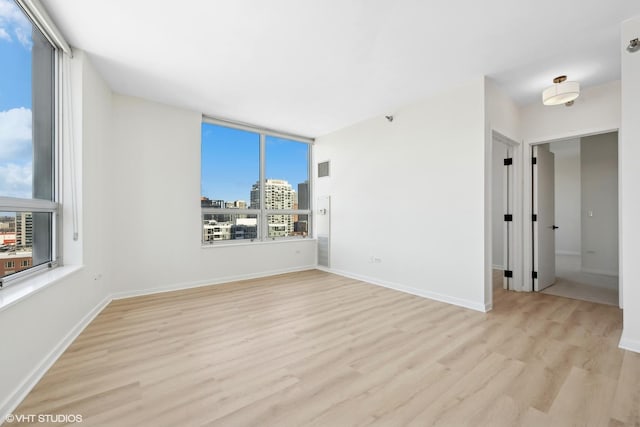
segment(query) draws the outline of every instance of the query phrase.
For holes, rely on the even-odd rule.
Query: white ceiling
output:
[[[71,45],[85,50],[114,91],[200,111],[206,114],[241,121],[313,137],[319,136],[373,116],[393,113],[394,109],[456,84],[485,74],[491,77],[520,104],[539,102],[540,92],[556,75],[565,74],[585,87],[620,78],[620,22],[640,13],[640,0],[438,0],[180,0],[43,0],[44,5]]]

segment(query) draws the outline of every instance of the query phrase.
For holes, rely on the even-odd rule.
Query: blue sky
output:
[[[249,203],[251,186],[259,180],[259,134],[203,123],[202,128],[202,186],[201,191],[202,195],[211,199],[221,199],[226,201],[243,200]],[[309,146],[303,143],[267,136],[266,143],[266,168],[265,175],[267,179],[283,179],[288,181],[296,192],[298,184],[308,180],[308,168],[307,163]]]
[[[31,198],[32,194],[32,159],[31,76],[31,56],[32,42],[31,37],[32,25],[12,0],[0,0],[0,196]]]

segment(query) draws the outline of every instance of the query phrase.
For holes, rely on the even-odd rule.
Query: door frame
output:
[[[521,290],[531,292],[533,291],[533,280],[531,272],[533,271],[533,222],[531,216],[533,213],[532,199],[533,195],[532,189],[533,183],[532,178],[532,174],[525,172],[523,178],[523,210],[522,223],[524,224],[523,243],[521,247],[523,260],[523,286]],[[597,128],[583,132],[554,135],[539,140],[523,141],[523,144],[526,149],[522,150],[524,169],[526,171],[531,171],[533,166],[532,161],[533,146],[566,140],[614,132],[618,132],[618,142],[619,144],[620,128]],[[619,269],[619,303],[621,309],[622,307],[622,278],[620,268]],[[618,235],[618,241],[619,253],[621,253],[620,240],[621,229],[619,226]],[[618,201],[618,215],[620,221],[620,207],[621,199],[619,196]],[[620,172],[620,156],[618,156],[618,177]],[[618,179],[618,193],[620,196],[620,179]]]
[[[502,143],[510,149],[513,162],[509,173],[512,180],[509,190],[509,197],[512,210],[513,220],[511,226],[512,233],[509,233],[509,257],[513,275],[509,284],[511,290],[519,290],[522,286],[522,228],[522,158],[522,144],[504,134],[498,130],[492,128],[490,134],[490,144],[487,144],[487,158],[492,160],[487,164],[491,165],[487,170],[488,185],[485,186],[487,198],[485,202],[488,207],[488,212],[485,222],[486,231],[485,238],[486,269],[485,276],[485,297],[488,302],[487,309],[491,309],[493,300],[493,273],[492,252],[493,244],[505,245],[505,242],[493,242],[492,221],[492,215],[502,215],[506,212],[493,213],[492,202],[492,188],[491,181],[493,173],[493,141]],[[504,253],[505,259],[508,253]]]

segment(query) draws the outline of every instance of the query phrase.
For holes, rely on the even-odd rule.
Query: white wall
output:
[[[331,160],[331,176],[316,181],[316,197],[331,195],[331,266],[334,271],[376,283],[482,310],[485,306],[483,277],[485,268],[484,235],[484,188],[485,168],[484,79],[479,79],[394,112],[394,121],[390,123],[382,115],[317,139],[315,153],[317,160]],[[371,257],[378,258],[380,263],[371,262]]]
[[[502,135],[516,142],[520,142],[522,137],[522,114],[518,105],[501,90],[490,78],[485,78],[485,104],[487,124],[488,131],[497,131]]]
[[[551,140],[562,139],[610,130],[616,130],[620,127],[621,107],[621,90],[620,81],[614,81],[599,86],[584,88],[572,107],[558,106],[545,106],[540,102],[535,102],[521,109],[522,136],[526,142],[550,142]]]
[[[492,268],[505,269],[504,248],[503,240],[504,236],[504,224],[505,202],[503,193],[504,177],[504,160],[507,156],[507,146],[501,142],[493,141],[492,164],[491,168],[492,178],[492,211],[491,215],[492,221]]]
[[[627,53],[624,48],[630,40],[640,35],[640,16],[622,23],[621,55],[622,59],[622,126],[619,144],[620,189],[621,265],[621,271],[623,303],[624,328],[620,346],[640,352],[640,261],[640,222],[637,217],[640,210],[640,169],[637,164],[640,154],[640,85],[640,53]]]
[[[556,232],[556,254],[581,256],[581,211],[580,138],[567,140],[550,144],[550,149],[555,155],[555,224],[559,226]]]
[[[581,169],[582,219],[581,223],[582,231],[582,270],[591,273],[613,275],[618,275],[618,133],[614,132],[581,138]]]
[[[314,267],[316,242],[311,239],[292,242],[282,242],[201,248],[200,187],[200,138],[201,114],[128,96],[113,95],[113,137],[110,143],[118,155],[112,176],[113,196],[113,230],[119,240],[113,253],[114,277],[112,290],[119,296],[226,281]]]
[[[83,54],[77,51],[73,61],[72,76],[75,102],[74,115],[78,140],[77,158],[82,160],[78,165],[81,192],[79,200],[82,210],[80,242],[73,242],[70,228],[66,227],[63,239],[70,263],[83,262],[83,269],[0,311],[0,340],[2,347],[0,354],[0,416],[12,409],[54,360],[61,345],[78,331],[77,326],[86,315],[91,316],[93,310],[101,306],[108,294],[107,284],[109,279],[109,214],[111,210],[109,203],[110,185],[107,177],[111,172],[110,157],[104,150],[110,145],[109,130],[111,123],[111,92]],[[67,190],[63,197],[65,225],[69,225],[71,219],[69,194]],[[101,279],[95,281],[96,275],[102,275]]]

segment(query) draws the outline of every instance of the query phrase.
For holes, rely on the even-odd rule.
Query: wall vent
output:
[[[318,244],[317,261],[318,265],[323,266],[329,268],[329,236],[318,236],[317,239]]]
[[[329,175],[329,161],[324,161],[326,162],[322,162],[318,163],[318,178],[324,177],[328,177]]]

